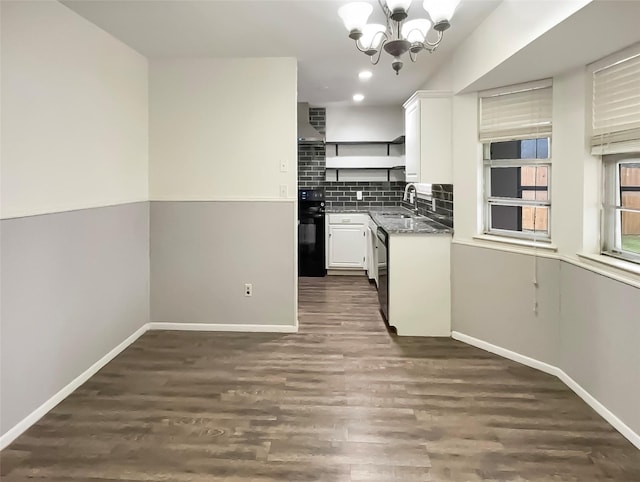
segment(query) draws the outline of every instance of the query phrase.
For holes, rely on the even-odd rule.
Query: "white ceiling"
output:
[[[399,77],[391,70],[391,57],[384,53],[378,66],[371,66],[367,57],[356,50],[337,13],[338,8],[349,0],[256,0],[252,1],[192,0],[62,0],[63,4],[149,58],[186,57],[244,57],[285,56],[298,58],[298,99],[319,106],[334,104],[350,104],[352,95],[357,92],[364,93],[366,105],[399,105],[424,83],[455,49],[498,4],[501,0],[463,0],[456,13],[441,45],[434,54],[422,53],[414,65],[407,59]],[[409,18],[426,17],[421,0],[414,0]],[[376,0],[368,0],[375,6],[371,20],[384,24],[384,18]],[[375,75],[366,83],[359,81],[357,75],[362,69],[371,69]]]

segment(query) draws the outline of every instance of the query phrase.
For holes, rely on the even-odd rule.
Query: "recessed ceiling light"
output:
[[[359,74],[359,78],[364,81],[369,80],[372,76],[372,72],[370,71],[361,71]]]
[[[356,102],[360,102],[365,99],[363,94],[356,94],[354,95],[353,96],[353,100]]]

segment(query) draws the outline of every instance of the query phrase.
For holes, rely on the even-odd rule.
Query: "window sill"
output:
[[[615,268],[615,269],[638,276],[640,276],[640,265],[632,262],[605,255],[599,255],[587,253],[577,253],[578,257],[584,260],[597,263],[600,265],[604,265]]]
[[[547,252],[553,253],[557,252],[557,247],[549,242],[543,241],[534,242],[529,240],[512,238],[505,237],[485,234],[480,234],[472,237],[474,240],[483,241],[498,245],[502,244],[510,247],[533,248],[537,250],[543,250]]]

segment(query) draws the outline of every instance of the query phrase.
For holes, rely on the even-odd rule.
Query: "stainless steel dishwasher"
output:
[[[388,243],[389,237],[387,232],[383,228],[378,227],[377,232],[378,244],[377,242],[378,250],[377,254],[378,262],[377,268],[378,274],[378,294],[380,309],[384,318],[388,323],[388,307],[389,296],[388,277],[389,265],[388,260],[389,256]]]

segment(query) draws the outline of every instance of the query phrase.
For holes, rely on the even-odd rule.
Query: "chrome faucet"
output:
[[[412,187],[413,188],[414,194],[413,200],[412,205],[413,203],[413,207],[412,211],[416,214],[418,213],[417,200],[417,190],[415,184],[416,183],[407,183],[405,187],[403,199],[405,201],[409,201],[409,191]]]

